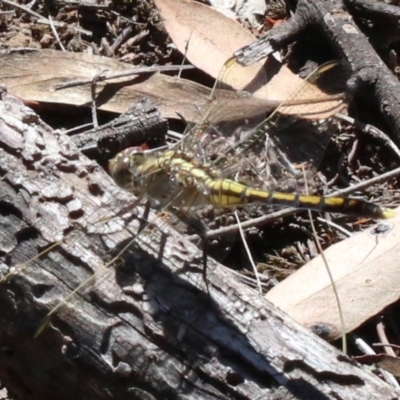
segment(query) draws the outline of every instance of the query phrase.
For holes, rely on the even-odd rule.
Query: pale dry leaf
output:
[[[235,20],[229,18],[209,7],[198,2],[186,0],[155,0],[155,4],[159,11],[166,29],[178,50],[186,56],[191,63],[214,78],[218,78],[225,63],[233,54],[237,50],[251,43],[255,38]],[[249,67],[238,67],[235,74],[231,73],[225,77],[225,83],[240,91],[244,86],[245,77],[248,77],[248,81],[255,77],[262,68],[262,62]]]
[[[398,209],[397,217],[387,222],[381,222],[376,226],[332,246],[324,252],[334,279],[343,312],[346,333],[352,331],[365,321],[380,312],[386,307],[400,298],[400,214]],[[293,274],[267,293],[266,297],[274,304],[300,323],[322,333],[329,340],[334,340],[340,337],[341,333],[340,316],[330,280],[321,256],[318,256]]]
[[[91,103],[91,85],[87,84],[66,89],[54,90],[54,86],[75,80],[91,79],[103,71],[117,73],[132,70],[131,66],[108,58],[88,54],[64,52],[49,50],[43,50],[39,52],[23,54],[15,53],[0,57],[1,68],[0,77],[2,83],[6,85],[9,92],[27,101],[33,101],[89,107]],[[180,80],[161,74],[145,74],[103,82],[99,82],[96,89],[97,96],[96,103],[99,109],[119,113],[123,113],[132,105],[143,99],[144,96],[149,96],[159,108],[164,117],[176,117],[176,111],[180,111],[188,120],[192,120],[191,114],[198,112],[194,105],[207,107],[210,90],[187,80]]]
[[[310,83],[306,80],[302,80],[297,76],[293,79],[294,74],[287,68],[280,66],[278,73],[270,74],[270,79],[267,86],[263,89],[264,93],[268,93],[268,98],[286,102],[295,101],[299,101],[300,104],[291,106],[285,106],[284,114],[296,115],[300,115],[304,118],[315,120],[329,118],[341,111],[346,107],[342,100],[333,95],[328,95],[319,89],[317,86]],[[254,94],[258,97],[258,92]],[[312,102],[308,103],[309,99]]]
[[[63,52],[51,50],[43,50],[39,52],[23,54],[16,53],[0,56],[0,80],[7,88],[9,92],[27,101],[90,107],[91,103],[91,85],[87,84],[66,89],[54,90],[54,86],[75,80],[91,79],[104,70],[114,74],[132,69],[132,67],[124,63],[104,57],[80,53]],[[207,110],[214,106],[215,101],[209,101],[211,89],[188,80],[175,78],[162,74],[144,74],[98,83],[96,91],[97,95],[96,102],[98,109],[118,113],[123,113],[132,105],[142,100],[144,96],[149,96],[158,107],[162,116],[166,118],[178,118],[177,111],[188,121],[197,123],[200,117],[199,110]],[[218,96],[218,103],[224,98],[223,102],[229,102],[229,112],[233,115],[240,112],[250,116],[276,107],[278,103],[272,103],[251,97],[239,98],[231,91],[219,91]],[[213,122],[218,122],[218,116],[214,117]]]
[[[272,59],[269,60],[268,70],[264,68],[264,63],[260,62],[247,67],[236,64],[225,73],[221,74],[224,64],[238,49],[251,43],[255,40],[252,34],[245,29],[237,22],[212,9],[198,2],[187,0],[154,0],[166,29],[178,50],[184,54],[191,63],[214,78],[219,79],[236,90],[244,90],[249,92],[254,96],[279,103],[293,97],[295,91],[297,100],[306,93],[306,99],[325,99],[319,104],[303,104],[289,108],[285,108],[285,113],[296,114],[303,113],[309,109],[313,119],[327,118],[338,112],[342,105],[340,100],[327,100],[327,95],[322,92],[315,86],[309,85],[287,68]]]

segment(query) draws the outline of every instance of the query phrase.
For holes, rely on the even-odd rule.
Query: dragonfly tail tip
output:
[[[393,218],[398,214],[392,209],[384,208],[383,210],[382,208],[381,218],[384,219],[388,219]]]

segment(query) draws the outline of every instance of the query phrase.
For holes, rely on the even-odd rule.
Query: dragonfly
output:
[[[135,148],[129,148],[119,153],[109,164],[109,169],[112,177],[119,186],[134,193],[139,197],[145,194],[162,207],[177,207],[187,210],[199,204],[209,204],[215,207],[227,208],[242,207],[252,203],[256,203],[272,207],[290,207],[301,209],[361,216],[377,219],[386,219],[394,217],[394,212],[390,209],[359,199],[343,197],[330,197],[266,190],[243,183],[229,177],[225,177],[223,171],[229,169],[227,164],[233,164],[239,157],[244,157],[251,148],[262,139],[271,128],[282,129],[279,125],[280,115],[288,107],[286,102],[276,109],[271,116],[246,132],[245,138],[229,147],[224,149],[224,155],[211,163],[205,161],[200,148],[193,152],[192,148],[197,146],[192,142],[202,142],[203,130],[199,136],[196,128],[174,149],[146,153]],[[328,63],[311,73],[306,82],[314,80],[326,71],[336,66],[336,63]],[[226,62],[225,69],[228,70],[236,62],[232,58]],[[216,142],[211,141],[211,147]]]

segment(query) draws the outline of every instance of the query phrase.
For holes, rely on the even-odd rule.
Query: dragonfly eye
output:
[[[130,157],[124,155],[122,156],[117,156],[109,162],[109,170],[111,175],[114,180],[121,188],[125,188],[131,184],[132,180],[132,175],[130,169]]]

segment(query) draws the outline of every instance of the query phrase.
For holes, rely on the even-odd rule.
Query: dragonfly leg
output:
[[[209,286],[207,278],[207,258],[208,260],[207,251],[208,245],[207,232],[207,228],[205,224],[197,217],[188,211],[179,210],[173,207],[172,211],[181,221],[194,230],[199,237],[202,245],[203,251],[202,257],[203,269],[202,273],[204,282],[206,286],[207,293],[209,294]]]

